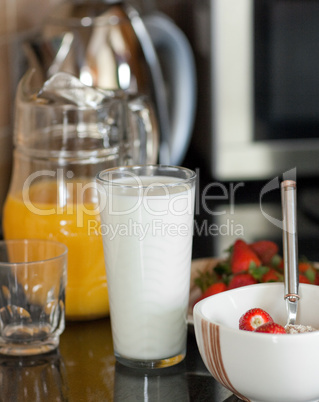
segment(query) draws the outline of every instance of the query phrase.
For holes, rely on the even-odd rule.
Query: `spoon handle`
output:
[[[284,264],[285,286],[285,299],[287,299],[291,302],[297,302],[299,298],[298,292],[299,290],[299,276],[298,255],[297,232],[296,194],[296,182],[291,180],[286,180],[281,183],[282,208],[283,220],[283,248]]]

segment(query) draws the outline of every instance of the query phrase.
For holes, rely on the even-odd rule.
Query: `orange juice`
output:
[[[89,188],[84,191],[79,191],[83,186],[82,182],[70,181],[61,191],[58,184],[54,181],[43,181],[28,188],[25,193],[9,194],[5,204],[3,216],[3,227],[5,239],[32,238],[45,238],[57,240],[65,244],[68,248],[68,275],[66,291],[66,318],[72,320],[95,319],[109,314],[109,308],[102,240],[99,230],[100,222],[97,206],[95,189]]]

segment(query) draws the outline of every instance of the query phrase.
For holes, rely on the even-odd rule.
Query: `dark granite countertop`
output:
[[[198,352],[193,328],[189,326],[188,337],[188,349],[186,359],[178,365],[171,368],[143,371],[126,368],[115,361],[113,353],[111,330],[109,318],[87,322],[67,323],[65,331],[61,336],[59,349],[55,353],[29,358],[16,358],[0,357],[0,400],[7,402],[68,401],[73,402],[132,401],[171,402],[204,401],[217,402],[234,402],[239,400],[216,382],[206,369]]]

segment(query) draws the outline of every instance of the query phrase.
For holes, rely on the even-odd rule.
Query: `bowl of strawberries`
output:
[[[237,239],[228,249],[224,258],[212,259],[205,259],[205,261],[194,261],[192,269],[192,278],[190,299],[192,307],[197,302],[209,296],[228,290],[259,283],[279,282],[283,282],[284,278],[284,272],[283,259],[279,252],[279,248],[277,244],[270,240],[261,240],[249,243],[242,239]],[[319,271],[317,268],[317,264],[310,261],[303,255],[299,261],[299,283],[303,283],[319,285]]]
[[[301,283],[299,287],[300,298],[296,325],[286,325],[287,319],[286,301],[284,299],[284,285],[281,281],[273,283],[258,283],[227,290],[205,298],[195,304],[193,312],[195,335],[199,351],[207,368],[216,380],[231,391],[240,399],[245,401],[282,402],[303,402],[319,400],[319,298],[319,285]]]

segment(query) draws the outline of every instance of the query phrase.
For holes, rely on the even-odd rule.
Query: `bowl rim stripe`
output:
[[[220,326],[213,323],[210,323],[202,319],[201,322],[201,328],[203,336],[203,343],[205,356],[207,356],[207,364],[211,372],[218,382],[219,382],[242,400],[246,402],[250,402],[250,400],[244,396],[239,393],[234,387],[231,382],[225,369],[222,357],[220,341]]]

